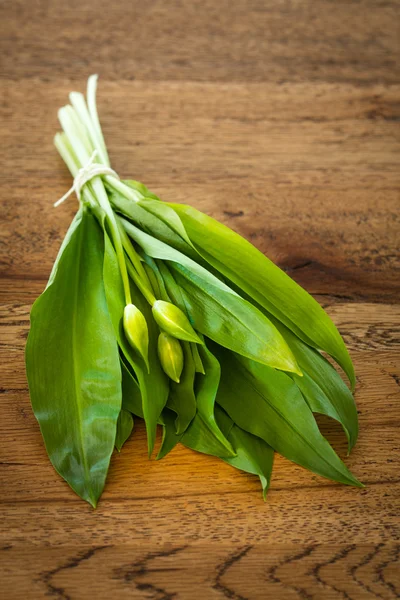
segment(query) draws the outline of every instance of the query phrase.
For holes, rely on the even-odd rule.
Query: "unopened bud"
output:
[[[176,338],[171,336],[164,332],[161,332],[158,339],[158,353],[162,368],[167,375],[174,381],[178,383],[180,382],[180,378],[183,368],[184,359],[183,352],[180,342]]]
[[[148,371],[149,371],[148,352],[149,339],[147,323],[145,318],[141,311],[133,304],[129,304],[125,306],[123,319],[123,323],[125,334],[131,346],[144,360]]]
[[[161,329],[170,335],[181,340],[198,343],[203,343],[197,335],[184,313],[176,306],[172,303],[160,300],[157,300],[153,305],[152,310],[154,318]]]

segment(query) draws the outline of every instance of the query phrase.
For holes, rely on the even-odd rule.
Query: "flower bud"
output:
[[[188,319],[182,311],[181,309],[169,302],[158,300],[153,304],[152,310],[154,318],[160,328],[173,337],[181,340],[198,343],[202,343],[201,339],[197,336]]]
[[[123,320],[123,325],[126,337],[131,346],[144,360],[148,371],[149,371],[148,352],[148,346],[149,342],[147,322],[141,311],[134,304],[129,304],[125,306]]]
[[[176,338],[171,336],[164,332],[161,332],[158,339],[158,353],[162,368],[167,375],[174,381],[178,383],[180,382],[180,378],[183,368],[184,359],[183,352],[180,342]]]

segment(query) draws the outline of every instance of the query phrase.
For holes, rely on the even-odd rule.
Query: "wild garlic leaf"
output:
[[[196,397],[194,392],[195,366],[189,342],[180,342],[182,346],[184,357],[184,365],[179,384],[170,380],[170,391],[168,399],[167,406],[171,408],[175,411],[177,416],[175,421],[176,431],[178,435],[185,431],[193,419],[196,413]]]
[[[75,215],[71,223],[60,247],[55,261],[52,268],[46,288],[50,286],[54,280],[57,273],[58,265],[66,247],[69,245],[71,239],[77,228],[81,225],[82,217],[82,213],[83,209],[81,208]]]
[[[239,426],[252,434],[262,438],[278,452],[294,462],[318,474],[338,482],[362,487],[359,481],[353,476],[321,434],[311,411],[297,386],[288,375],[219,348],[214,344],[211,348],[220,362],[222,370],[221,382],[216,400]]]
[[[226,441],[223,445],[219,439],[215,436],[213,432],[205,423],[198,413],[197,413],[190,426],[183,435],[180,440],[182,444],[196,451],[215,456],[222,459],[232,457],[232,448],[227,448]]]
[[[117,344],[107,304],[103,280],[103,266],[104,248],[103,237],[94,216],[85,208],[81,208],[60,254],[49,285],[33,306],[31,314],[31,326],[26,349],[26,363],[32,406],[39,423],[49,457],[55,468],[79,496],[95,506],[103,489],[115,440],[118,417],[121,409],[121,372]]]
[[[199,417],[214,436],[226,450],[226,456],[235,456],[235,451],[230,443],[218,425],[215,416],[215,401],[220,380],[221,369],[218,361],[215,357],[205,345],[199,347],[199,352],[205,372],[204,375],[200,374],[196,375],[196,390],[197,412]]]
[[[191,419],[189,426],[184,428],[177,428],[175,436],[169,430],[168,419],[171,420],[170,414],[166,420],[164,436],[165,440],[159,453],[159,457],[165,456],[165,453],[179,442],[186,429],[186,442],[192,440],[192,444],[199,444],[198,436],[199,430],[204,438],[210,439],[210,433],[214,439],[209,453],[212,455],[217,447],[218,455],[234,457],[235,453],[231,445],[220,429],[216,421],[214,413],[215,399],[218,388],[220,376],[220,367],[218,362],[209,350],[204,346],[200,346],[199,350],[205,372],[196,376],[194,414]],[[176,405],[175,398],[170,396],[167,406],[173,410],[179,415],[179,406]],[[190,395],[193,393],[193,380]],[[200,446],[204,449],[198,451],[205,451],[204,446]],[[184,396],[181,401],[184,402]],[[196,422],[193,422],[193,416]]]
[[[171,409],[165,407],[160,417],[159,422],[162,426],[163,430],[162,443],[157,455],[157,460],[164,458],[180,441],[182,437],[183,433],[177,434],[175,420],[176,422],[176,413]]]
[[[357,441],[358,433],[358,415],[353,395],[334,368],[319,352],[308,346],[282,325],[277,325],[290,346],[303,373],[303,378],[294,374],[293,378],[313,412],[326,415],[338,421],[342,425],[348,440],[348,447],[349,453]]]
[[[104,280],[106,288],[107,301],[118,343],[126,359],[135,373],[141,393],[143,410],[148,440],[148,450],[150,455],[154,447],[157,423],[160,415],[166,403],[168,395],[168,385],[167,378],[161,368],[157,354],[157,345],[158,331],[151,314],[151,310],[137,288],[132,285],[132,301],[143,314],[147,322],[149,333],[149,351],[148,355],[150,367],[149,374],[143,360],[132,348],[127,340],[123,331],[122,317],[125,305],[124,291],[117,259],[114,249],[107,233],[105,232]]]
[[[108,189],[108,195],[111,203],[116,211],[132,221],[144,231],[156,237],[165,243],[177,248],[180,251],[195,259],[199,254],[184,240],[180,234],[176,232],[173,226],[168,225],[165,221],[146,209],[140,204],[126,198],[114,190]],[[132,182],[125,181],[128,185]]]
[[[134,424],[133,418],[131,413],[127,410],[121,409],[118,419],[117,424],[117,429],[116,433],[115,446],[119,453],[121,451],[122,447],[129,438],[132,432]]]
[[[157,459],[163,458],[180,442],[187,447],[193,450],[221,458],[232,458],[234,454],[231,447],[227,447],[227,442],[221,443],[219,439],[214,435],[212,428],[208,427],[203,419],[198,412],[187,429],[183,434],[177,434],[175,424],[175,413],[167,408],[165,408],[161,416],[160,421],[163,427],[163,437],[162,444]]]
[[[153,258],[169,261],[174,277],[181,290],[188,315],[195,329],[223,346],[250,358],[279,369],[295,372],[299,372],[296,362],[289,348],[276,328],[258,309],[241,297],[213,275],[188,257],[135,227],[132,223],[122,220],[127,233],[141,246],[145,253]]]
[[[143,412],[142,399],[139,385],[131,370],[132,367],[125,363],[126,359],[121,357],[122,388],[122,408],[127,411],[131,412],[133,415],[144,418]]]
[[[195,329],[226,348],[275,368],[282,370],[301,373],[289,347],[285,343],[281,343],[283,339],[269,320],[264,317],[262,313],[245,300],[231,294],[225,294],[217,287],[212,287],[208,284],[204,285],[203,280],[180,265],[171,264],[175,279],[181,289],[184,300]]]
[[[146,199],[138,202],[138,205],[148,212],[155,216],[162,221],[184,240],[192,248],[192,243],[188,236],[180,218],[175,211],[166,204],[157,199]]]
[[[193,245],[206,261],[245,292],[307,343],[330,354],[345,371],[353,387],[355,383],[354,367],[346,347],[336,327],[323,309],[309,294],[250,243],[232,230],[210,217],[187,205],[167,203],[178,214]]]
[[[225,462],[238,469],[259,476],[263,491],[263,496],[265,500],[271,479],[274,455],[274,450],[263,439],[259,438],[244,430],[234,423],[227,413],[216,403],[215,410],[216,420],[224,434],[231,444],[236,454],[234,457],[222,458]]]

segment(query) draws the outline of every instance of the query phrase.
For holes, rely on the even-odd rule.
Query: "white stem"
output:
[[[89,77],[87,87],[87,99],[88,109],[93,126],[96,133],[97,144],[102,150],[100,154],[104,163],[108,166],[110,166],[110,163],[104,139],[99,119],[97,110],[96,97],[97,83],[98,75],[94,74]]]
[[[71,103],[82,123],[86,128],[92,144],[95,149],[97,150],[100,160],[104,165],[109,166],[108,156],[104,152],[103,146],[101,142],[98,138],[97,131],[93,123],[86,104],[83,94],[76,92],[71,92],[69,96]]]

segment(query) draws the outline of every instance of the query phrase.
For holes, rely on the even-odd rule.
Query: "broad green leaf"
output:
[[[123,224],[127,232],[150,257],[168,261],[175,279],[181,290],[188,315],[195,329],[220,344],[240,354],[282,370],[299,372],[294,357],[281,335],[269,319],[250,303],[245,300],[200,265],[176,250],[140,230],[132,224],[122,219]]]
[[[176,212],[166,204],[158,200],[146,199],[143,201],[139,201],[138,205],[162,221],[185,241],[189,246],[193,246],[180,219]]]
[[[104,280],[106,288],[107,301],[118,343],[125,358],[135,373],[141,393],[143,412],[145,418],[148,441],[148,450],[150,455],[154,447],[157,423],[160,414],[166,403],[168,395],[168,385],[167,378],[161,368],[157,354],[157,344],[158,330],[152,317],[150,308],[139,291],[132,284],[132,301],[141,311],[146,319],[149,332],[149,355],[150,372],[149,374],[143,360],[131,347],[124,334],[122,320],[125,303],[123,287],[118,263],[114,249],[107,233],[105,232]]]
[[[174,413],[170,410],[164,409],[160,420],[163,427],[163,438],[162,445],[158,454],[157,459],[163,458],[180,442],[186,446],[196,451],[218,457],[223,459],[228,458],[232,458],[234,455],[231,448],[227,448],[227,444],[226,439],[223,445],[214,434],[211,428],[206,425],[204,420],[200,416],[198,412],[186,431],[182,434],[176,434],[175,421]]]
[[[202,280],[193,273],[180,265],[171,264],[175,279],[180,287],[188,313],[195,329],[219,344],[242,355],[277,369],[301,373],[287,344],[282,344],[282,337],[276,335],[276,328],[271,328],[270,320],[264,320],[260,312],[248,302],[237,296],[221,293],[218,287],[211,287],[208,283],[204,284]]]
[[[239,426],[252,434],[262,438],[278,452],[289,459],[320,475],[349,485],[362,486],[341,461],[329,444],[321,434],[309,407],[296,385],[288,375],[221,349],[213,345],[212,350],[220,361],[222,370],[221,382],[216,400]]]
[[[235,456],[235,452],[228,440],[219,427],[215,418],[215,400],[219,386],[221,369],[218,361],[205,345],[199,347],[199,351],[203,366],[206,374],[198,374],[196,378],[196,396],[198,417],[202,420],[206,428],[208,428],[214,436],[226,450],[225,456]]]
[[[115,443],[116,449],[120,452],[124,444],[130,436],[132,432],[134,423],[132,415],[130,412],[123,409],[121,409],[118,419],[117,423],[117,427]]]
[[[345,345],[336,327],[320,305],[302,288],[250,243],[223,224],[187,205],[167,203],[178,214],[193,245],[206,261],[245,292],[307,343],[330,354],[344,369],[353,387],[355,383],[354,368]]]
[[[197,413],[190,426],[183,435],[180,440],[184,445],[196,451],[206,454],[212,455],[221,458],[225,458],[232,457],[232,449],[227,449],[226,442],[222,444],[209,427],[207,427],[203,419]]]
[[[282,325],[277,325],[291,348],[303,373],[303,378],[294,374],[293,378],[313,412],[326,415],[340,422],[346,434],[350,451],[356,442],[358,435],[358,417],[355,402],[352,394],[332,365],[317,351],[308,346]]]
[[[227,413],[216,403],[215,409],[216,419],[220,426],[222,431],[230,442],[237,456],[227,458],[223,458],[224,461],[238,469],[259,476],[262,486],[264,500],[270,484],[271,479],[274,455],[274,450],[263,439],[259,438],[244,430],[234,423]]]
[[[64,252],[65,248],[69,245],[71,238],[75,232],[78,226],[80,226],[82,219],[82,208],[75,215],[71,223],[60,247],[55,261],[52,268],[46,288],[50,286],[55,278],[57,271],[59,262]]]
[[[137,225],[144,231],[158,238],[167,244],[171,245],[192,258],[196,258],[198,254],[191,245],[186,242],[179,233],[175,232],[176,224],[176,216],[171,226],[165,222],[165,213],[162,219],[143,207],[141,203],[130,200],[126,198],[119,193],[109,188],[108,193],[110,201],[116,211],[133,221]],[[123,182],[133,187],[130,181]],[[152,202],[156,198],[151,198]],[[168,209],[167,205],[164,206]]]
[[[56,469],[80,497],[95,506],[103,489],[115,440],[118,415],[121,409],[121,372],[117,344],[107,304],[103,280],[103,263],[104,251],[103,236],[94,216],[85,208],[81,208],[59,256],[49,285],[33,306],[31,314],[31,326],[26,349],[26,366],[33,410],[38,420],[50,459]]]
[[[177,434],[175,422],[176,418],[176,414],[172,409],[171,411],[167,406],[163,411],[159,421],[163,428],[163,433],[162,442],[161,446],[157,455],[157,461],[163,458],[178,444],[182,437],[183,433]]]
[[[170,391],[168,399],[167,406],[175,411],[177,415],[175,423],[177,434],[181,434],[186,430],[196,413],[196,399],[194,391],[195,367],[189,342],[181,342],[184,355],[184,365],[180,380],[180,384],[170,380]]]
[[[193,389],[194,380],[191,381],[191,387],[188,391],[187,396],[187,400],[193,393],[194,403],[194,413],[185,428],[176,426],[176,436],[171,435],[170,431],[165,431],[164,436],[166,440],[160,452],[160,456],[164,456],[166,447],[171,447],[171,444],[175,445],[180,439],[185,430],[188,435],[186,439],[195,440],[199,444],[198,434],[199,430],[205,439],[210,439],[210,432],[214,438],[212,448],[217,448],[219,455],[231,457],[236,455],[231,445],[221,431],[215,419],[214,411],[215,399],[217,393],[220,377],[220,367],[218,362],[212,354],[205,346],[200,346],[200,353],[206,374],[199,374],[196,376],[195,391],[195,397]],[[179,418],[182,406],[176,404],[175,397],[170,395],[167,406],[176,412]],[[194,416],[196,421],[191,432],[191,426]],[[194,376],[194,364],[192,364],[193,374]],[[168,429],[168,422],[165,427]],[[192,408],[192,401],[190,405]]]
[[[139,385],[133,374],[131,372],[129,367],[125,362],[126,358],[121,358],[122,388],[122,408],[139,417],[144,418],[143,412],[142,399]]]

